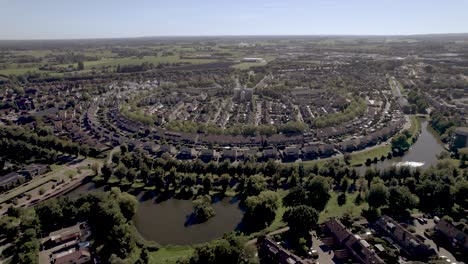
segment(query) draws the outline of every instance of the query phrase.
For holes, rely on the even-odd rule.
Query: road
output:
[[[391,77],[391,81],[390,83],[391,89],[395,97],[401,97],[402,95],[400,90],[399,85],[398,85],[396,80],[395,77]]]

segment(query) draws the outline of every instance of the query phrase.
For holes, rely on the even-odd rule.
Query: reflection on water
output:
[[[185,226],[187,218],[192,212],[193,203],[189,200],[182,200],[172,199],[156,204],[154,199],[152,199],[140,202],[134,221],[137,229],[144,238],[155,241],[161,244],[166,244],[185,245],[206,242],[220,237],[224,234],[235,230],[241,221],[243,215],[239,207],[239,202],[230,198],[226,198],[212,204],[216,214],[215,216],[204,223]]]
[[[415,168],[424,166],[425,163],[423,162],[407,161],[402,161],[404,162],[399,162],[395,164],[396,167],[400,167],[405,166]]]
[[[406,166],[423,168],[424,169],[429,167],[437,163],[437,156],[445,149],[435,133],[428,125],[428,121],[425,119],[421,119],[421,133],[416,141],[405,154],[401,157],[397,157],[379,162],[370,166],[362,166],[356,169],[363,174],[367,168],[382,169],[388,168],[392,166]]]
[[[83,194],[87,193],[91,191],[104,191],[104,187],[101,187],[97,188],[96,184],[92,182],[88,182],[80,186],[66,194],[66,196],[71,197],[75,197],[81,194]]]

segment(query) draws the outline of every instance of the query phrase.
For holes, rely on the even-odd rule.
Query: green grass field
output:
[[[368,207],[367,203],[362,203],[359,205],[355,205],[354,201],[359,192],[347,193],[347,197],[345,205],[339,206],[337,202],[337,196],[340,194],[336,192],[332,192],[331,197],[324,210],[320,213],[319,218],[319,223],[323,222],[332,217],[340,217],[348,211],[350,211],[352,216],[356,217],[360,216],[362,210]]]
[[[119,65],[131,65],[140,64],[145,62],[152,63],[156,65],[162,63],[176,63],[180,62],[196,64],[202,64],[209,63],[217,61],[213,59],[180,59],[180,55],[166,56],[146,56],[142,58],[134,57],[118,58],[110,57],[110,54],[106,54],[106,56],[99,60],[95,61],[84,61],[85,70],[79,72],[84,72],[88,71],[93,67],[97,69],[105,67],[113,67]],[[59,73],[51,71],[42,71],[37,68],[39,67],[32,67],[20,68],[16,65],[11,65],[11,68],[3,69],[0,70],[0,74],[9,75],[20,75],[25,74],[29,72],[48,73],[55,76],[58,75],[64,75],[64,73]],[[66,68],[69,64],[58,64],[54,66]]]
[[[351,154],[351,158],[350,163],[351,166],[355,166],[364,164],[369,157],[372,161],[375,158],[379,158],[382,156],[387,156],[390,151],[391,153],[391,147],[390,143],[387,145],[382,145],[373,147],[370,149],[368,149],[354,153]]]
[[[268,63],[266,62],[241,62],[243,63],[236,64],[230,67],[232,67],[237,69],[246,70],[244,69],[249,69],[251,67],[260,66],[264,66]]]
[[[187,246],[171,246],[169,247],[164,247],[159,249],[158,251],[150,252],[150,263],[153,264],[175,264],[180,258],[184,258],[189,256],[193,253],[194,249],[193,247]]]

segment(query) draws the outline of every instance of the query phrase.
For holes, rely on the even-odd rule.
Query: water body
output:
[[[182,200],[172,199],[159,203],[155,203],[154,199],[144,201],[140,202],[134,221],[137,229],[142,236],[148,240],[152,240],[164,245],[170,244],[177,245],[186,245],[206,242],[220,237],[224,234],[235,230],[241,221],[243,214],[239,207],[239,202],[230,198],[223,199],[212,204],[216,214],[206,222],[200,224],[186,225],[186,221],[193,209],[193,202],[190,200]]]
[[[139,232],[145,239],[155,241],[161,244],[186,245],[207,242],[222,237],[224,233],[228,233],[235,230],[242,220],[243,214],[239,207],[239,201],[234,198],[225,198],[221,200],[216,200],[212,205],[215,211],[216,215],[205,222],[199,224],[187,225],[187,220],[193,210],[193,202],[190,200],[185,200],[171,199],[158,203],[154,199],[144,200],[140,197],[144,196],[141,194],[137,196],[139,203],[134,220],[135,226]],[[97,187],[93,181],[80,186],[67,194],[66,195],[70,197],[75,197],[81,194],[97,191],[105,191],[105,187]]]
[[[88,182],[67,193],[66,196],[71,197],[77,197],[78,195],[87,193],[93,191],[104,191],[104,187],[100,187],[98,188],[94,182]]]
[[[426,119],[421,119],[421,133],[416,141],[405,154],[401,157],[396,157],[388,160],[380,161],[376,164],[372,164],[371,166],[362,166],[356,169],[363,174],[367,168],[382,169],[388,168],[392,166],[408,166],[416,168],[417,167],[425,169],[437,163],[437,157],[444,149],[443,145],[435,131],[433,131]]]

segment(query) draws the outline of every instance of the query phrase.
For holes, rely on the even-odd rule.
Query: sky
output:
[[[204,36],[227,35],[398,35],[444,33],[468,33],[468,0],[279,0],[103,0],[0,0],[0,39],[57,39],[162,36]]]

